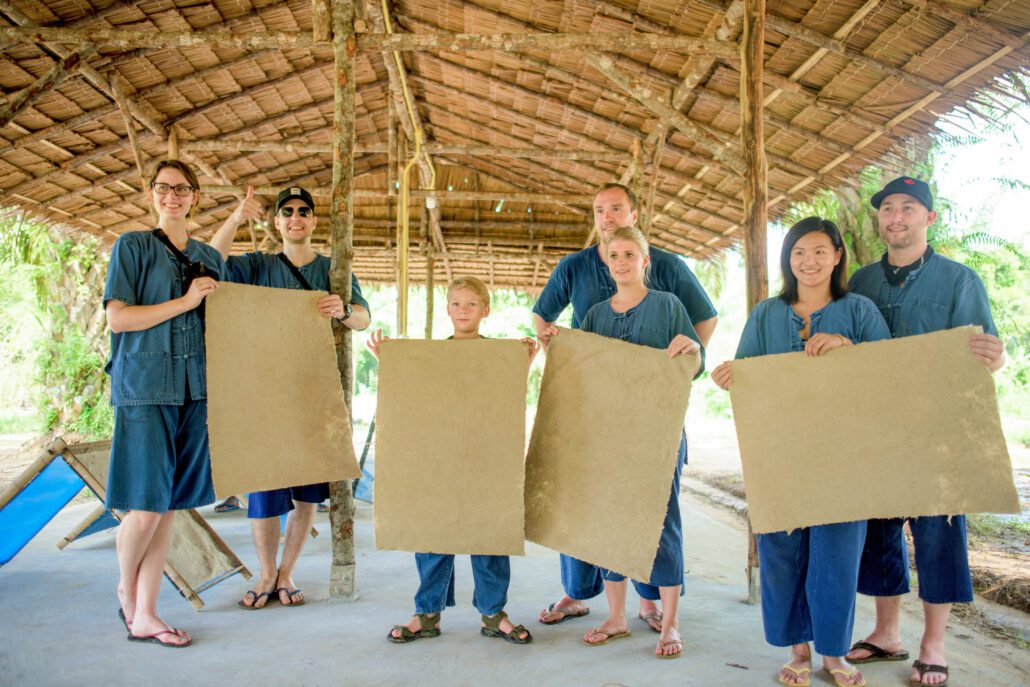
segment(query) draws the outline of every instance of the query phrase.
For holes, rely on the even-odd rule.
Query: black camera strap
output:
[[[305,278],[300,271],[284,253],[279,253],[278,257],[290,270],[302,287],[306,290],[310,291],[314,290],[310,283]]]
[[[151,233],[160,240],[175,256],[182,265],[184,267],[188,269],[193,262],[180,250],[173,244],[165,232],[160,228],[155,228]]]

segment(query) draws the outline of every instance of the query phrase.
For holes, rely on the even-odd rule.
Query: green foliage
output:
[[[0,293],[4,334],[12,334],[12,340],[5,340],[4,353],[13,353],[25,362],[32,361],[31,384],[36,390],[35,406],[46,431],[59,427],[91,437],[108,437],[113,427],[113,413],[106,395],[108,380],[102,369],[108,353],[104,319],[100,310],[105,263],[97,243],[92,240],[73,240],[47,227],[29,222],[18,216],[0,217],[0,269],[5,287]],[[17,377],[11,383],[24,387],[30,385],[24,368],[7,367],[3,374]],[[31,320],[36,328],[28,327],[26,320]]]

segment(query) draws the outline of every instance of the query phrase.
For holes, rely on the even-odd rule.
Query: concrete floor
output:
[[[58,551],[54,543],[93,508],[93,504],[68,507],[0,573],[0,685],[400,685],[682,685],[776,685],[775,673],[787,654],[763,642],[759,607],[744,605],[745,536],[739,519],[686,493],[683,499],[688,575],[680,618],[686,652],[680,660],[662,661],[650,656],[657,637],[637,621],[631,622],[633,637],[602,647],[585,647],[579,640],[584,631],[604,618],[605,601],[595,600],[591,617],[547,628],[534,620],[542,607],[558,598],[560,587],[556,553],[529,544],[526,557],[513,559],[508,611],[516,623],[525,623],[536,636],[532,646],[516,646],[480,637],[478,616],[471,606],[471,574],[467,563],[458,559],[458,606],[444,613],[442,637],[398,646],[384,640],[391,625],[408,619],[417,578],[411,554],[373,550],[370,506],[360,503],[357,518],[359,599],[352,601],[328,600],[329,527],[323,514],[316,524],[324,535],[309,541],[296,578],[305,590],[309,603],[293,609],[274,604],[261,612],[243,612],[234,605],[247,586],[236,576],[203,594],[207,606],[198,614],[165,583],[159,608],[167,622],[190,630],[195,646],[178,651],[127,642],[116,613],[114,533],[98,534]],[[1030,653],[956,621],[949,630],[953,685],[1027,686],[1030,673]],[[216,516],[207,508],[204,514],[249,566],[256,564],[248,526],[242,512]],[[908,664],[878,664],[865,667],[869,685],[908,685]],[[903,623],[905,645],[914,652],[918,647],[919,617],[908,611]],[[860,600],[855,637],[872,627],[871,603]],[[833,685],[825,674],[816,672],[812,685]],[[636,597],[630,591],[629,610],[635,616]]]

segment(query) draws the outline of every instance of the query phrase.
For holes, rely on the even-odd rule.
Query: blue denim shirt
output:
[[[933,332],[966,325],[980,325],[986,333],[998,336],[991,312],[987,292],[979,276],[972,269],[934,252],[923,266],[908,274],[902,285],[892,286],[887,282],[880,261],[861,268],[854,273],[850,281],[852,290],[873,300],[885,319],[894,338]]]
[[[239,283],[276,288],[304,289],[290,270],[276,254],[253,252],[238,256],[230,256],[226,261],[230,280]],[[302,275],[314,289],[328,292],[330,288],[329,280],[330,258],[322,255],[317,255],[314,260],[298,268]],[[352,272],[351,279],[352,294],[350,304],[359,305],[370,311],[367,301],[364,298],[356,276]]]
[[[582,323],[582,330],[636,344],[664,350],[678,334],[683,334],[700,343],[699,338],[682,303],[674,294],[662,291],[650,290],[639,304],[624,313],[618,313],[611,308],[610,299],[597,304],[590,308]],[[703,346],[701,352],[701,363],[695,378],[704,371],[705,353]]]
[[[752,311],[745,325],[735,356],[738,359],[764,355],[803,351],[805,343],[799,333],[804,325],[804,319],[793,310],[792,306],[779,297],[773,297],[760,302]],[[843,297],[828,304],[810,315],[809,336],[819,333],[839,334],[851,340],[854,344],[891,338],[888,328],[873,302],[863,296],[848,292]]]
[[[554,322],[571,302],[573,309],[572,328],[579,329],[590,308],[610,298],[616,293],[616,286],[605,263],[601,260],[597,244],[562,258],[552,273],[532,311],[547,322]],[[649,288],[674,294],[682,303],[692,323],[697,323],[717,316],[717,311],[695,276],[679,256],[651,246]]]
[[[111,333],[111,354],[104,370],[111,375],[111,403],[116,406],[147,405],[181,405],[185,403],[187,386],[192,400],[206,399],[206,363],[203,326],[196,308],[143,331]],[[149,230],[123,234],[115,243],[110,259],[103,301],[117,300],[131,306],[157,305],[180,297],[184,294],[184,269],[174,255]],[[183,253],[193,262],[203,262],[223,280],[227,277],[225,265],[217,251],[207,245],[190,239]]]

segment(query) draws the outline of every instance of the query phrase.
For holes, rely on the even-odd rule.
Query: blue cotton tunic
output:
[[[589,310],[595,305],[611,298],[617,291],[616,285],[595,245],[562,258],[552,273],[532,311],[546,322],[554,322],[571,302],[573,309],[572,328],[579,329]],[[650,246],[650,276],[648,286],[657,291],[669,292],[675,295],[685,308],[691,322],[696,323],[716,317],[717,311],[695,276],[678,255]]]
[[[683,305],[675,295],[667,292],[650,290],[641,302],[624,313],[619,313],[613,310],[609,299],[595,305],[589,310],[582,323],[582,330],[636,344],[664,350],[678,334],[683,334],[700,343],[699,338]],[[696,374],[700,375],[704,368],[705,352],[701,348],[701,366]]]
[[[148,405],[181,405],[187,401],[187,387],[192,400],[206,399],[206,365],[203,326],[198,310],[194,309],[145,330],[111,334],[111,355],[104,369],[111,377],[111,403],[115,406]],[[185,269],[160,240],[149,231],[124,233],[116,242],[112,250],[103,300],[105,307],[108,301],[116,300],[131,306],[157,305],[180,297],[184,294]],[[192,262],[202,262],[223,280],[227,277],[225,264],[216,250],[205,244],[190,239],[183,252]]]
[[[253,252],[238,256],[230,256],[226,261],[230,280],[239,283],[276,288],[304,289],[304,288],[289,269],[276,254]],[[316,255],[315,259],[298,269],[302,275],[314,289],[328,292],[330,288],[329,280],[330,258],[322,255]],[[352,272],[351,279],[351,304],[360,305],[370,311],[367,301],[363,297],[362,290],[356,277]]]
[[[803,351],[805,343],[799,333],[804,325],[804,319],[793,310],[792,306],[777,296],[763,301],[754,308],[745,325],[735,356],[738,359],[763,355]],[[841,298],[833,301],[810,315],[809,336],[819,333],[838,334],[846,337],[854,344],[891,338],[888,328],[874,303],[864,296],[848,292]]]
[[[997,330],[992,317],[988,295],[980,277],[970,268],[934,252],[923,266],[909,273],[903,283],[893,287],[887,282],[882,264],[878,262],[862,267],[853,274],[850,281],[852,290],[871,299],[880,310],[894,338],[933,332],[966,325],[981,325],[986,333],[997,336]]]

